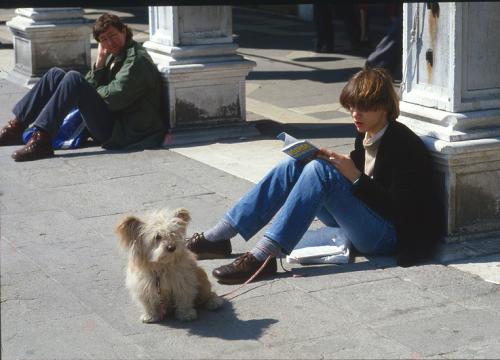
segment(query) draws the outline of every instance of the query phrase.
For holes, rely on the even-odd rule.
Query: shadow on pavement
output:
[[[270,120],[260,120],[252,122],[252,123],[262,135],[274,138],[280,133],[284,131],[293,136],[299,138],[315,139],[326,138],[346,138],[353,139],[356,135],[355,127],[350,123],[330,124],[332,123],[322,124],[299,123],[287,124],[280,123]]]
[[[256,137],[240,139],[223,139],[218,138],[212,141],[204,141],[191,143],[171,144],[167,147],[162,149],[173,149],[178,147],[187,148],[203,146],[214,144],[238,144],[249,143],[269,138],[274,140],[279,133],[285,132],[297,138],[304,139],[326,139],[331,138],[340,139],[344,138],[350,140],[350,144],[354,145],[353,139],[356,135],[355,129],[353,125],[349,123],[327,124],[314,124],[306,123],[286,124],[280,123],[270,120],[259,120],[250,122],[262,135]],[[79,156],[77,154],[73,156]]]
[[[222,308],[216,311],[212,312],[202,309],[198,311],[199,318],[192,322],[185,322],[175,319],[169,319],[158,324],[162,326],[178,329],[184,329],[188,331],[190,335],[194,335],[209,338],[218,338],[226,340],[258,340],[269,326],[278,322],[276,319],[262,319],[240,320],[236,315],[233,304],[229,301],[225,300]]]
[[[292,269],[280,274],[280,278],[305,277],[318,277],[331,275],[345,273],[352,273],[358,271],[364,271],[373,270],[380,267],[370,261],[366,261],[362,262],[345,264],[326,264],[308,265],[304,265],[300,267],[295,267]],[[395,262],[392,264],[389,262],[384,268],[392,267],[396,266]]]
[[[96,150],[82,151],[71,151],[70,149],[66,150],[62,150],[64,153],[59,152],[55,154],[54,158],[70,158],[90,156],[101,155],[105,154],[109,156],[115,154],[126,154],[140,152],[147,150],[161,150],[165,151],[167,149],[160,147],[154,148],[126,150],[109,150],[102,148],[98,145],[92,145],[92,147],[96,147]],[[87,146],[83,148],[88,148]]]
[[[361,69],[360,67],[352,67],[354,68],[331,69],[325,70],[309,69],[302,71],[254,71],[249,73],[247,80],[308,80],[316,82],[329,84],[332,83],[343,83],[348,81],[350,77]]]
[[[499,263],[496,265],[494,265],[494,267],[498,267],[500,273],[500,253],[495,253],[493,254],[477,255],[477,257],[454,260],[446,262],[446,265],[477,264],[490,264],[495,263],[493,264]]]
[[[290,59],[297,62],[323,62],[336,61],[343,60],[345,59],[341,57],[329,56],[320,56],[314,57],[316,56],[312,56],[310,57],[306,57],[296,58]]]

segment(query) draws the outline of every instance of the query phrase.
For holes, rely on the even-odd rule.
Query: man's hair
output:
[[[342,91],[340,97],[340,103],[345,109],[350,110],[350,108],[357,108],[362,111],[373,111],[382,109],[387,111],[387,121],[395,121],[399,115],[399,98],[394,88],[392,77],[385,69],[379,68],[371,68],[360,71],[352,76]]]
[[[99,36],[108,30],[111,25],[121,32],[124,28],[126,31],[126,41],[131,40],[133,36],[131,29],[125,24],[121,20],[118,16],[109,13],[105,13],[98,18],[95,22],[93,26],[93,35],[95,40],[99,43]]]

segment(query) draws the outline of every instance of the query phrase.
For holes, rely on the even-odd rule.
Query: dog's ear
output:
[[[116,229],[116,233],[118,234],[120,241],[120,245],[124,248],[130,248],[135,240],[139,237],[139,231],[140,227],[143,223],[141,220],[134,216],[128,216],[122,220],[118,225]]]
[[[179,208],[174,211],[174,216],[178,218],[179,218],[187,223],[192,219],[188,210],[184,208]]]

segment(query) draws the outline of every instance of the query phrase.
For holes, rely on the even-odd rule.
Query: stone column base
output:
[[[499,232],[494,232],[489,234],[485,233],[481,234],[481,238],[452,243],[440,243],[435,254],[435,259],[441,263],[447,263],[466,258],[490,255],[491,254],[500,253],[500,241],[498,241],[500,234]]]
[[[237,45],[233,41],[231,6],[172,6],[170,7],[150,7],[150,39],[144,45],[163,76],[164,84],[165,114],[168,118],[170,132],[165,141],[165,146],[173,146],[179,144],[213,141],[223,138],[248,136],[252,134],[257,135],[257,131],[246,123],[245,78],[256,63],[245,59],[236,53]]]
[[[445,206],[447,223],[444,244],[463,244],[466,249],[484,240],[496,237],[500,252],[500,197],[500,137],[493,137],[452,142],[428,136],[430,127],[416,119],[400,116],[399,121],[411,127],[422,138],[434,157],[440,185],[441,197]]]
[[[168,109],[170,128],[179,130],[196,127],[208,127],[218,125],[232,125],[245,122],[246,118],[245,89],[245,79],[249,71],[254,65],[252,61],[243,60],[212,63],[193,63],[186,65],[174,65],[165,69],[162,73],[166,87],[166,91],[168,99]]]
[[[246,123],[245,78],[256,63],[234,54],[220,55],[220,48],[227,48],[234,52],[234,44],[211,47],[196,46],[197,57],[181,57],[177,59],[152,51],[152,43],[145,44],[161,72],[164,82],[166,109],[169,118],[170,134],[166,137],[164,145],[169,147],[191,143],[206,142],[229,138],[254,137],[260,134],[254,127]],[[210,51],[217,47],[219,56],[209,56],[203,57],[200,52]],[[190,47],[186,47],[182,51],[191,56]]]
[[[66,8],[54,9],[40,8],[38,9],[19,9],[15,11],[18,15],[7,23],[14,37],[15,67],[8,76],[11,81],[24,85],[30,85],[38,81],[41,76],[52,67],[56,66],[66,70],[75,70],[83,72],[90,68],[90,25],[87,19],[83,18],[83,10],[79,8]]]
[[[174,129],[167,134],[162,145],[163,147],[170,148],[191,144],[212,143],[212,142],[231,139],[232,140],[242,140],[251,138],[255,138],[261,135],[259,131],[251,124],[245,122],[233,125],[225,125],[213,126],[209,128],[202,128],[198,127],[194,128]]]
[[[500,125],[498,121],[500,118],[500,109],[492,109],[462,112],[463,113],[450,112],[401,101],[400,104],[400,120],[405,122],[412,130],[420,134],[443,140],[450,142],[457,143],[461,141],[488,138],[496,138],[500,137]]]

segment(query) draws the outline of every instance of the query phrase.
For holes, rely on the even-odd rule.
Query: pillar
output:
[[[171,130],[165,141],[166,146],[212,140],[224,137],[252,136],[258,133],[253,127],[249,127],[246,121],[245,90],[245,79],[251,69],[255,66],[254,62],[246,60],[236,53],[237,45],[233,42],[232,25],[232,12],[230,6],[167,6],[165,7],[149,7],[150,39],[144,45],[157,65],[164,79],[166,112]]]
[[[500,33],[496,30],[500,13],[500,3],[490,2],[428,2],[424,3],[404,3],[402,96],[400,121],[406,124],[422,137],[433,155],[438,173],[442,199],[445,206],[447,224],[439,257],[445,260],[500,251]]]
[[[91,31],[89,23],[83,16],[83,9],[74,7],[70,8],[19,8],[15,10],[16,16],[6,23],[13,34],[13,41],[15,57],[15,67],[8,76],[13,81],[25,85],[29,85],[35,82],[49,69],[55,65],[66,70],[72,69],[86,72],[90,66],[90,37]]]

